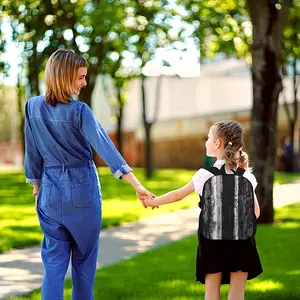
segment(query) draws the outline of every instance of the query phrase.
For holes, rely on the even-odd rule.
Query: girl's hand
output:
[[[159,208],[160,207],[156,204],[154,203],[156,202],[155,199],[148,197],[147,196],[144,200],[144,203],[148,206],[152,207],[153,208],[157,208],[155,207]]]

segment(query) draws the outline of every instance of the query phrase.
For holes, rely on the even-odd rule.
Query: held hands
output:
[[[159,208],[159,206],[155,206],[147,204],[145,202],[147,199],[147,203],[154,199],[156,196],[150,192],[141,185],[139,185],[136,189],[136,195],[142,203],[142,204],[146,209],[148,205],[149,206],[152,206],[154,210],[154,208]]]
[[[156,203],[155,199],[152,198],[148,196],[144,198],[144,202],[146,206],[148,206],[152,207],[153,210],[155,207],[159,208],[159,206],[157,205],[155,205],[155,201]]]

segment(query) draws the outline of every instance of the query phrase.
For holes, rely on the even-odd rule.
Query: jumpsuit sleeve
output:
[[[81,133],[88,142],[100,156],[105,162],[109,167],[111,171],[117,179],[121,179],[122,176],[132,171],[132,170],[129,166],[116,148],[108,135],[101,125],[96,119],[92,111],[87,104],[83,103],[79,120],[79,129]]]
[[[30,124],[28,109],[28,101],[25,106],[25,122],[24,126],[25,140],[25,153],[24,166],[26,179],[26,183],[37,185],[41,185],[43,168],[43,160],[40,154],[36,145]]]

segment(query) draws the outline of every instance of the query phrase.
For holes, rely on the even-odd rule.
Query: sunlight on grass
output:
[[[247,290],[251,291],[255,291],[266,292],[274,290],[279,290],[284,288],[284,286],[282,283],[273,281],[271,280],[266,280],[258,282],[252,283],[251,283],[247,286]]]
[[[31,194],[31,185],[25,184],[25,177],[21,170],[0,170],[0,183],[1,187],[0,194],[1,201],[0,206],[0,253],[13,248],[20,248],[40,243],[42,238],[42,233],[40,229],[34,207],[34,200]],[[185,200],[153,210],[150,208],[144,209],[131,186],[124,181],[115,179],[108,168],[99,168],[98,171],[102,188],[103,202],[103,217],[102,228],[119,225],[125,222],[135,221],[139,219],[194,206],[200,201],[196,194],[189,196]],[[176,170],[172,169],[160,170],[156,172],[151,180],[145,180],[144,169],[134,169],[136,175],[144,185],[156,195],[160,195],[173,189],[177,189],[188,182],[194,174],[194,171],[188,170]]]
[[[289,173],[279,172],[275,172],[275,175],[274,184],[282,184],[296,182],[300,182],[300,173]]]
[[[116,300],[138,300],[142,299],[149,300],[180,300],[203,299],[205,286],[195,281],[195,258],[197,246],[197,237],[193,236],[182,240],[165,245],[136,256],[129,260],[124,260],[118,263],[103,268],[97,271],[95,286],[95,299]],[[274,225],[259,225],[257,233],[257,243],[264,271],[258,278],[252,280],[247,283],[245,299],[256,300],[300,300],[300,288],[299,283],[300,267],[299,252],[300,254],[299,230],[289,226],[285,227],[276,224]],[[298,220],[291,223],[300,223],[300,202],[287,207],[280,208],[275,214],[285,216],[288,211],[290,220]],[[14,297],[10,300],[35,300],[40,299],[40,291],[35,291],[34,293],[24,297]],[[66,280],[65,300],[71,299],[71,279]],[[221,286],[221,299],[226,300],[229,285]],[[282,223],[290,223],[284,219],[277,220]]]
[[[278,223],[277,226],[281,228],[291,229],[295,229],[300,228],[300,224],[298,223],[294,223],[290,222],[292,223]]]
[[[296,270],[294,270],[286,272],[285,275],[294,275],[299,276],[300,274],[300,269]]]
[[[40,243],[42,237],[42,233],[39,228],[38,220],[34,208],[34,200],[31,194],[31,185],[25,184],[25,177],[22,169],[1,168],[0,175],[0,241],[0,253],[13,248],[20,248]],[[198,204],[200,198],[195,194],[193,194],[182,201],[168,205],[161,206],[159,209],[144,209],[141,204],[136,198],[134,190],[124,181],[115,179],[108,168],[98,168],[99,176],[102,188],[103,202],[103,228],[119,225],[125,222],[135,221],[139,219],[194,206]],[[174,169],[167,169],[157,170],[149,181],[146,179],[142,168],[134,168],[134,173],[145,187],[158,196],[163,194],[171,190],[179,188],[189,182],[194,174],[196,170]],[[300,180],[300,174],[287,174],[278,172],[275,174],[277,183],[282,183],[291,182],[295,180]],[[290,212],[282,212],[279,216],[281,219],[290,220],[291,216]],[[296,224],[283,224],[279,226],[295,228]]]

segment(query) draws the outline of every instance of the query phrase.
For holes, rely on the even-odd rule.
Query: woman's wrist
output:
[[[39,190],[33,190],[32,193],[33,196],[37,197],[39,192]]]
[[[140,189],[140,188],[144,188],[142,184],[138,182],[136,184],[135,182],[132,186],[136,191]]]
[[[40,186],[36,185],[33,185],[32,195],[36,197],[37,196],[38,196]]]
[[[134,172],[130,172],[126,174],[121,177],[128,183],[136,190],[137,190],[142,187],[143,187],[139,181],[138,180],[133,173]]]

